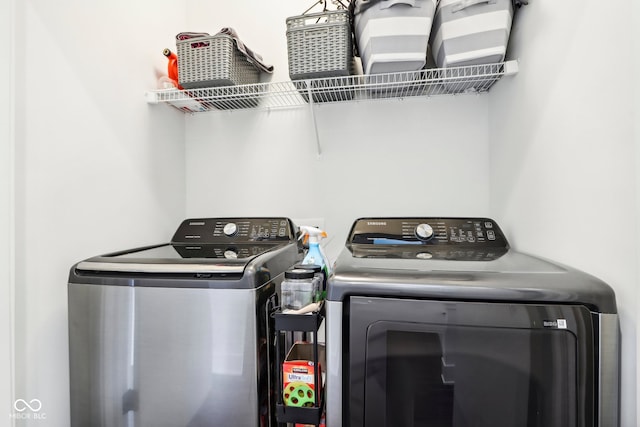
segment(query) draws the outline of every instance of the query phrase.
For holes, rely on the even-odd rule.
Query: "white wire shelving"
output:
[[[501,77],[518,73],[518,64],[516,59],[500,63],[459,67],[426,69],[414,72],[407,72],[325,78],[279,82],[272,82],[233,86],[186,89],[164,89],[146,92],[147,102],[151,104],[165,103],[186,113],[196,113],[245,109],[269,109],[299,107],[308,105],[358,101],[362,100],[441,96],[487,92]]]

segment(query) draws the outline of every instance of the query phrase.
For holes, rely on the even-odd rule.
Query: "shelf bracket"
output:
[[[517,60],[511,60],[504,62],[504,75],[507,76],[517,74],[519,70],[519,65]]]
[[[158,104],[159,102],[158,96],[157,92],[147,92],[145,95],[148,104]]]

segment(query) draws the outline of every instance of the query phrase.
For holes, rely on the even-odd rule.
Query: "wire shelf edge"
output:
[[[264,109],[298,107],[313,104],[321,104],[362,100],[468,94],[486,93],[493,85],[504,76],[516,74],[518,70],[517,59],[498,63],[458,67],[425,69],[419,71],[309,79],[279,82],[270,82],[232,86],[226,86],[186,89],[163,89],[146,92],[147,102],[151,104],[165,103],[186,113],[195,113],[244,109]]]

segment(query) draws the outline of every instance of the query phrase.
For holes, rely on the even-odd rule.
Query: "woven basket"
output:
[[[178,79],[181,86],[187,88],[226,86],[258,83],[260,78],[260,71],[238,50],[232,37],[225,34],[219,34],[212,36],[200,37],[177,41],[178,69]]]
[[[346,76],[353,74],[353,55],[352,34],[348,10],[336,10],[286,18],[289,75],[292,80]]]

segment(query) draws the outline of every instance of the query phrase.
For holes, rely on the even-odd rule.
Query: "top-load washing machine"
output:
[[[71,408],[71,427],[134,427],[267,426],[273,421],[271,373],[273,332],[269,318],[284,271],[301,260],[302,253],[297,241],[298,230],[288,218],[206,218],[184,220],[169,243],[93,257],[71,267],[68,289]]]
[[[327,426],[334,427],[420,426],[425,427],[611,427],[619,426],[619,326],[614,293],[608,285],[589,275],[566,266],[514,251],[494,220],[486,218],[365,218],[355,221],[328,283],[326,310],[327,384]]]

